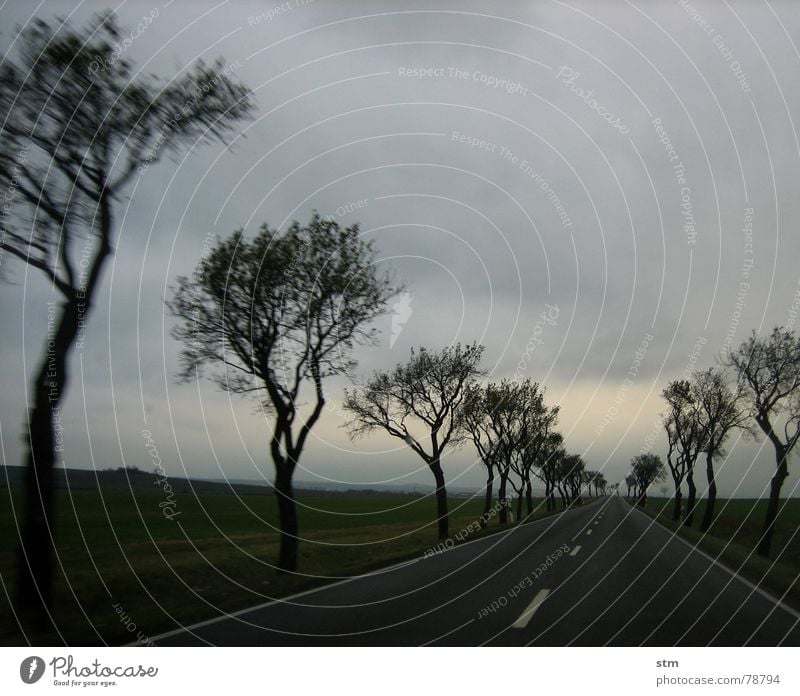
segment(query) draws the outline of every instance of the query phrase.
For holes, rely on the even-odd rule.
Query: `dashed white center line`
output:
[[[591,535],[593,530],[591,529],[589,529],[586,533],[587,535]]]
[[[512,624],[512,628],[519,629],[524,629],[527,625],[535,612],[543,602],[550,592],[550,589],[541,589],[517,620]]]
[[[576,545],[570,553],[569,555],[575,557],[582,547],[581,546],[581,545]]]
[[[595,525],[599,524],[599,520],[598,520],[594,522]]]

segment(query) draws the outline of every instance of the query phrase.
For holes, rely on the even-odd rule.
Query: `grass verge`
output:
[[[342,495],[306,496],[300,499],[300,525],[302,536],[298,575],[278,575],[272,566],[278,551],[277,516],[273,497],[206,494],[179,496],[176,508],[182,515],[168,521],[159,510],[160,493],[135,491],[58,490],[56,531],[57,567],[54,600],[57,632],[21,634],[10,601],[14,587],[20,501],[17,493],[0,500],[0,580],[5,596],[0,603],[0,645],[82,645],[125,644],[177,628],[417,557],[436,547],[435,502],[429,498],[404,495]],[[508,529],[493,520],[487,529],[465,532],[482,512],[482,500],[453,498],[450,502],[450,527],[459,544]],[[548,515],[537,500],[533,520]]]

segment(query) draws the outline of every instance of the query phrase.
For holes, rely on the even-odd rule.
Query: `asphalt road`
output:
[[[322,588],[154,638],[157,645],[411,645],[685,646],[800,645],[800,616],[739,579],[618,497],[609,497],[572,510],[403,565]]]

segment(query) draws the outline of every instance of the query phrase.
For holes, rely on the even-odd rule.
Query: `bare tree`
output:
[[[491,383],[481,386],[474,384],[469,388],[464,411],[464,424],[489,472],[484,503],[484,520],[490,511],[492,498],[491,494],[495,472],[499,475],[500,482],[498,494],[498,503],[500,507],[499,522],[506,525],[508,518],[508,509],[507,488],[513,460],[521,442],[520,425],[522,421],[522,389],[520,384],[509,380],[504,380],[499,383]]]
[[[605,476],[601,471],[596,472],[594,477],[595,493],[596,497],[605,496],[607,490],[608,484],[607,480]]]
[[[736,428],[745,427],[749,418],[749,408],[743,403],[741,386],[735,390],[730,387],[723,370],[716,368],[711,368],[693,375],[693,389],[696,395],[697,411],[702,435],[704,451],[706,455],[706,470],[708,485],[706,505],[700,528],[703,533],[709,529],[713,520],[717,490],[713,464],[714,459],[725,455],[723,445],[730,433]]]
[[[757,549],[758,554],[765,557],[769,555],[775,522],[778,514],[781,488],[788,475],[788,459],[800,436],[800,341],[794,331],[776,327],[768,337],[758,337],[755,332],[734,351],[723,357],[722,363],[735,370],[740,385],[749,396],[751,415],[763,433],[772,443],[775,453],[776,468],[770,484],[770,493],[762,534]]]
[[[635,481],[637,502],[646,508],[647,496],[647,491],[650,485],[656,482],[664,480],[666,474],[663,463],[660,457],[653,453],[643,453],[633,458],[631,462],[632,472]]]
[[[554,511],[557,507],[555,498],[556,480],[561,460],[567,455],[563,445],[563,436],[558,431],[553,431],[547,436],[534,464],[534,474],[544,483],[546,511]]]
[[[584,483],[585,464],[580,455],[576,454],[567,454],[558,460],[558,465],[556,471],[556,486],[562,499],[562,507],[565,509],[571,505],[580,503],[580,490]]]
[[[277,497],[281,531],[278,572],[297,570],[298,524],[292,479],[309,434],[321,416],[325,401],[322,381],[327,377],[347,372],[355,366],[351,356],[355,344],[371,342],[376,334],[370,322],[384,311],[387,300],[397,292],[386,275],[377,274],[373,244],[362,239],[357,226],[342,228],[335,222],[315,214],[306,227],[295,222],[282,234],[264,225],[250,242],[240,230],[218,243],[198,265],[191,278],[179,277],[172,297],[166,304],[179,322],[172,334],[184,344],[182,378],[191,379],[207,364],[217,369],[210,376],[219,387],[230,392],[255,395],[274,416],[269,447],[275,470],[274,490]],[[308,415],[302,414],[301,387],[308,382],[313,390],[312,406]]]
[[[512,469],[519,477],[517,518],[522,519],[522,498],[525,497],[528,516],[533,513],[532,484],[531,478],[534,468],[540,460],[540,454],[546,447],[558,420],[559,406],[548,407],[545,402],[545,390],[536,382],[527,379],[517,385],[517,407],[519,414],[516,446],[512,452],[511,465]]]
[[[689,380],[673,380],[661,393],[667,404],[668,408],[663,417],[663,421],[667,436],[667,462],[675,487],[673,518],[676,522],[680,519],[681,505],[681,485],[685,479],[689,490],[686,513],[685,523],[691,526],[696,505],[696,487],[693,476],[695,463],[703,447],[703,430],[698,412],[697,395]]]
[[[627,492],[626,497],[631,499],[632,495],[632,491],[635,492],[636,480],[632,473],[625,476],[625,483],[627,487]]]
[[[60,18],[51,24],[37,18],[21,31],[16,59],[8,54],[0,62],[0,185],[14,194],[5,202],[15,221],[3,230],[0,248],[44,274],[61,303],[48,336],[46,352],[32,382],[33,405],[28,414],[26,516],[21,536],[19,596],[22,609],[38,622],[44,622],[51,604],[54,441],[53,420],[57,417],[68,384],[68,356],[95,303],[104,267],[113,251],[116,230],[115,215],[129,185],[146,168],[166,155],[205,141],[222,141],[238,121],[255,109],[249,90],[223,74],[221,62],[210,68],[201,63],[168,84],[158,84],[154,78],[135,76],[130,63],[113,52],[121,32],[112,13],[96,16],[86,28],[76,29]]]
[[[363,387],[346,391],[344,406],[352,415],[349,426],[352,437],[380,429],[404,441],[426,462],[435,479],[439,539],[446,539],[449,533],[447,496],[441,459],[446,447],[460,444],[468,434],[464,417],[464,404],[471,384],[482,374],[479,365],[484,347],[476,344],[465,346],[458,344],[433,353],[424,348],[412,352],[408,363],[396,366],[392,371],[375,373]],[[415,425],[424,428],[424,434],[418,433]],[[425,438],[430,442],[429,449],[423,442]]]

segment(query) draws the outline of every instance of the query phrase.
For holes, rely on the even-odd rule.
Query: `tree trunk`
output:
[[[48,321],[48,335],[45,354],[33,384],[34,404],[29,415],[28,444],[25,496],[25,520],[20,538],[18,593],[21,612],[39,628],[46,628],[52,601],[54,531],[52,526],[54,501],[53,486],[56,451],[62,450],[60,426],[54,429],[54,419],[60,419],[60,404],[67,385],[67,359],[78,331],[79,317],[77,301],[73,298],[62,303],[60,315],[55,321],[55,307],[51,308],[53,319]]]
[[[694,515],[696,504],[696,486],[693,479],[693,467],[688,469],[686,478],[688,490],[688,493],[686,509],[686,516],[684,522],[686,526],[691,527],[693,523]]]
[[[680,520],[681,506],[682,493],[681,492],[680,486],[676,486],[674,500],[674,504],[673,515],[672,519],[677,522]]]
[[[565,509],[567,508],[568,504],[567,498],[565,490],[561,485],[557,485],[558,491],[562,501],[562,508]]]
[[[106,260],[113,253],[110,242],[113,229],[110,190],[105,189],[98,202],[99,244],[90,263],[85,283],[79,290],[71,289],[62,304],[60,316],[51,320],[49,308],[47,342],[43,360],[32,386],[34,404],[29,414],[28,427],[28,454],[26,458],[25,519],[20,536],[18,576],[18,598],[21,618],[31,620],[39,629],[49,626],[49,610],[52,605],[54,534],[52,526],[54,518],[53,472],[57,451],[62,451],[63,445],[60,421],[58,427],[54,428],[54,419],[60,420],[60,405],[68,383],[67,368],[69,354],[77,336],[81,321],[87,319],[94,295]]]
[[[498,495],[498,504],[500,508],[499,513],[499,523],[503,525],[508,524],[508,502],[506,496],[508,474],[502,471],[500,472],[500,483]]]
[[[708,485],[707,499],[703,518],[701,522],[700,531],[705,533],[709,529],[713,520],[717,489],[716,487],[712,454],[707,452],[706,463],[706,470]]]
[[[437,455],[430,464],[430,468],[434,476],[436,484],[436,493],[438,528],[438,536],[439,540],[446,540],[449,535],[449,526],[447,497],[444,477],[439,458]]]
[[[533,513],[532,484],[529,478],[526,483],[526,493],[527,513],[530,517]]]
[[[787,455],[786,447],[776,447],[776,454],[777,466],[776,471],[771,481],[770,492],[764,524],[761,538],[757,548],[757,555],[764,557],[769,557],[771,543],[775,522],[777,517],[780,499],[780,493],[783,482],[788,476],[788,468],[786,459]]]
[[[517,522],[521,522],[522,518],[523,500],[524,500],[523,491],[521,487],[518,495],[517,504]]]
[[[292,467],[285,461],[280,463],[275,461],[276,475],[274,489],[278,505],[280,532],[280,543],[277,570],[278,574],[291,573],[297,571],[298,553],[298,520],[292,482]]]
[[[494,474],[493,467],[489,467],[484,501],[484,509],[480,521],[481,528],[486,528],[490,517],[493,497],[493,488]]]

